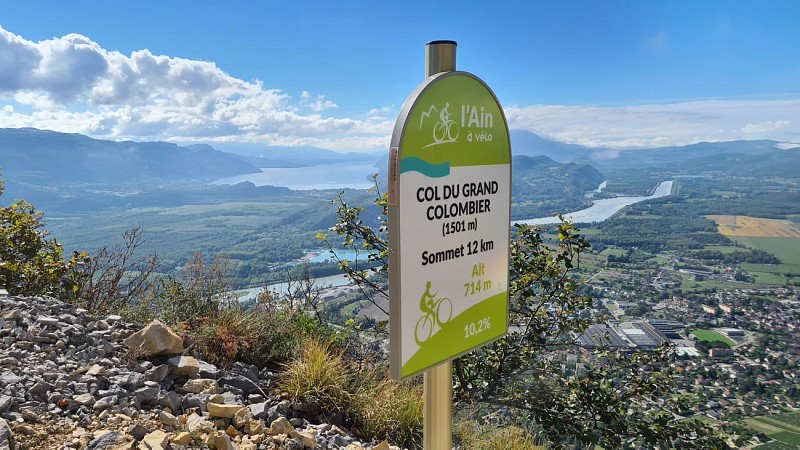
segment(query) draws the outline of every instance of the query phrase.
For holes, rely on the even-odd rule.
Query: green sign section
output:
[[[491,90],[478,78],[465,72],[447,72],[430,77],[418,87],[405,103],[395,126],[389,170],[390,274],[390,338],[392,373],[395,378],[408,377],[502,336],[507,332],[508,276],[508,249],[510,214],[510,145],[507,124],[501,107]]]
[[[435,83],[430,83],[418,102],[430,106],[413,108],[405,123],[406,131],[403,137],[403,161],[401,171],[433,168],[432,176],[440,176],[447,172],[444,167],[466,166],[510,163],[510,144],[504,115],[494,96],[480,80],[467,74],[453,72],[454,76],[440,76]],[[457,144],[457,150],[446,144]]]

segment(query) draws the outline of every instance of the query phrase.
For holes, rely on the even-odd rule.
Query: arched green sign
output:
[[[453,71],[437,74],[425,80],[406,101],[397,120],[392,138],[389,173],[390,283],[390,352],[392,375],[399,379],[413,375],[500,337],[507,333],[511,154],[507,123],[501,107],[493,93],[480,79],[469,73]]]

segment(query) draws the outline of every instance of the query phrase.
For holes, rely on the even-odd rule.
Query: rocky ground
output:
[[[361,442],[344,428],[341,416],[320,414],[308,405],[294,402],[269,389],[275,374],[241,363],[224,370],[185,354],[183,340],[158,322],[141,329],[125,323],[116,315],[99,318],[90,317],[86,311],[52,298],[9,296],[0,290],[0,450],[29,449],[89,449],[93,450],[210,448],[222,450],[309,449],[384,450],[397,449],[385,443]]]

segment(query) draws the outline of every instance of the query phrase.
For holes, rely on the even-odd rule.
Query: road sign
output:
[[[434,75],[425,80],[406,101],[397,120],[392,138],[389,167],[390,295],[390,342],[392,375],[399,379],[413,375],[496,339],[507,333],[511,154],[507,123],[501,107],[491,90],[478,78],[466,72],[451,71]]]

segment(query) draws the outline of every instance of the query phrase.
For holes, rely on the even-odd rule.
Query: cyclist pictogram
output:
[[[449,111],[449,103],[448,101],[440,111],[439,118],[441,120],[434,125],[432,134],[433,142],[424,147],[427,147],[439,144],[456,142],[460,129],[458,123],[452,119],[452,115]],[[432,104],[427,114],[423,112],[423,119],[430,116],[431,110],[437,110]]]
[[[415,328],[415,341],[419,346],[433,335],[435,326],[442,327],[445,323],[449,321],[452,315],[452,304],[449,298],[435,298],[438,292],[430,293],[431,282],[427,281],[426,288],[420,300],[420,310],[425,314],[417,322]]]

